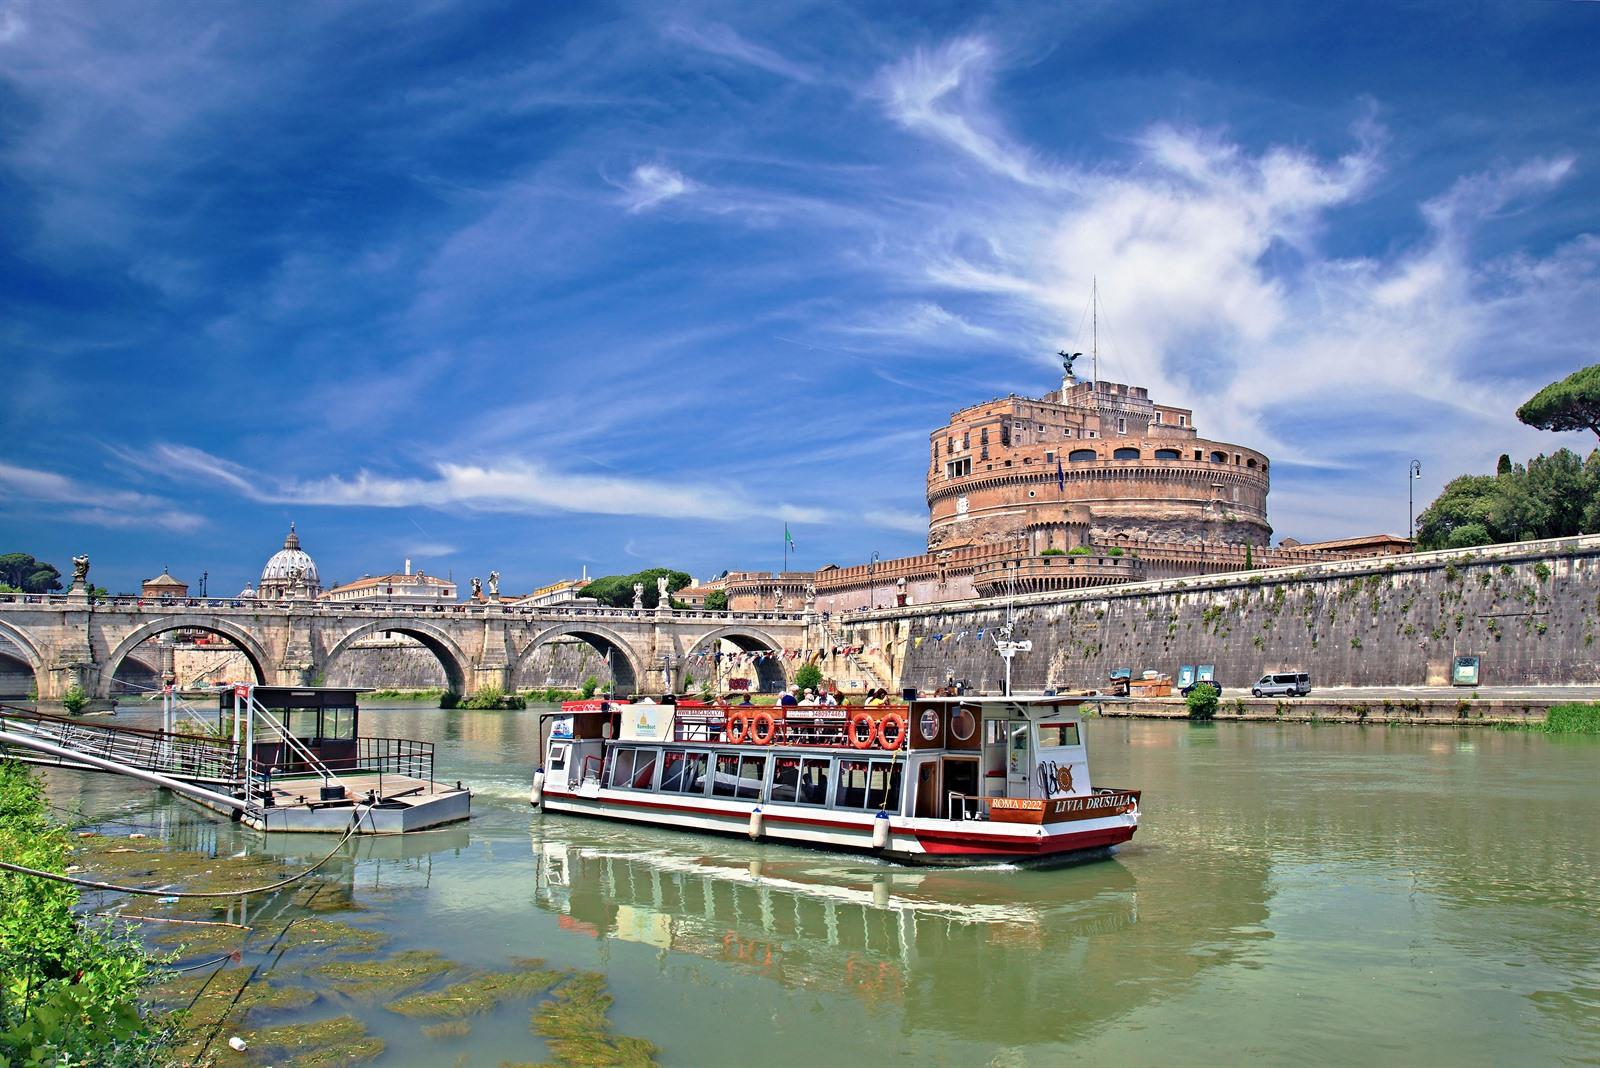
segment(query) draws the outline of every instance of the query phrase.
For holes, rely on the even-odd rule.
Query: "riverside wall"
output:
[[[1182,664],[1213,664],[1224,688],[1245,688],[1263,673],[1306,670],[1318,686],[1394,686],[1447,684],[1453,656],[1479,655],[1482,685],[1595,684],[1600,678],[1600,535],[1465,550],[1425,553],[1017,597],[1015,636],[1035,643],[1014,660],[1014,687],[1019,690],[1099,688],[1113,669],[1152,670],[1174,675]],[[1006,601],[990,599],[834,617],[825,627],[832,640],[856,644],[879,676],[926,689],[955,677],[980,690],[998,691],[1003,671],[989,633],[1006,619]]]

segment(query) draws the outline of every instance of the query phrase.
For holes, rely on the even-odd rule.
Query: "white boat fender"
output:
[[[537,807],[541,805],[546,777],[546,773],[543,766],[536,768],[529,797],[531,805]]]
[[[879,850],[886,848],[890,841],[890,820],[887,811],[880,810],[874,819],[872,837],[872,848]]]
[[[750,812],[748,833],[751,840],[757,840],[761,838],[763,832],[764,820],[762,810],[759,805]]]

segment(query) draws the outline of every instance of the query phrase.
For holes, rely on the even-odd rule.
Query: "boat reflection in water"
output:
[[[1137,987],[1090,983],[1097,954],[1110,951],[1138,922],[1138,891],[1134,876],[1117,861],[1093,866],[1093,878],[1075,878],[1076,871],[1023,872],[1012,869],[920,870],[828,863],[793,854],[743,860],[574,844],[550,824],[535,828],[534,852],[539,862],[535,903],[558,916],[561,927],[603,939],[618,939],[715,960],[792,989],[852,994],[878,1010],[897,1006],[910,1024],[974,1038],[1045,1040],[1061,1035],[1062,982],[1070,983],[1074,1002],[1089,1015],[1115,1008],[1085,1005],[1105,998],[1138,999]],[[995,1013],[996,998],[1004,998],[1005,1011]]]

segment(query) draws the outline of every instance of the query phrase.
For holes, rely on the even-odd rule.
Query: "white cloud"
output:
[[[68,505],[70,509],[51,513],[62,519],[81,524],[124,529],[157,528],[186,534],[207,524],[204,517],[178,509],[164,498],[134,492],[111,490],[86,484],[53,472],[0,463],[0,491],[6,505],[27,504]]]
[[[1032,154],[1012,143],[989,112],[986,99],[990,74],[996,58],[990,43],[979,37],[962,37],[932,51],[920,49],[882,71],[870,89],[883,102],[890,117],[909,130],[939,139],[961,150],[988,169],[1027,186],[1054,185],[1054,178],[1041,172]]]
[[[817,75],[807,67],[792,61],[772,50],[749,41],[724,23],[712,23],[698,26],[676,23],[668,26],[665,32],[667,37],[708,53],[737,61],[798,82],[807,83],[817,81]]]
[[[636,166],[624,188],[623,200],[629,213],[637,213],[651,209],[669,200],[691,191],[695,186],[679,172],[661,164],[650,163]]]

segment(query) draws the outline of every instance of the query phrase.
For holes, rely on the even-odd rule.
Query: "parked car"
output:
[[[1278,673],[1264,675],[1253,686],[1251,692],[1254,697],[1277,696],[1307,696],[1312,689],[1308,673]]]
[[[1202,686],[1212,688],[1220,698],[1222,692],[1222,687],[1214,679],[1208,678],[1198,679],[1198,680],[1180,689],[1180,695],[1186,697],[1197,688]]]

